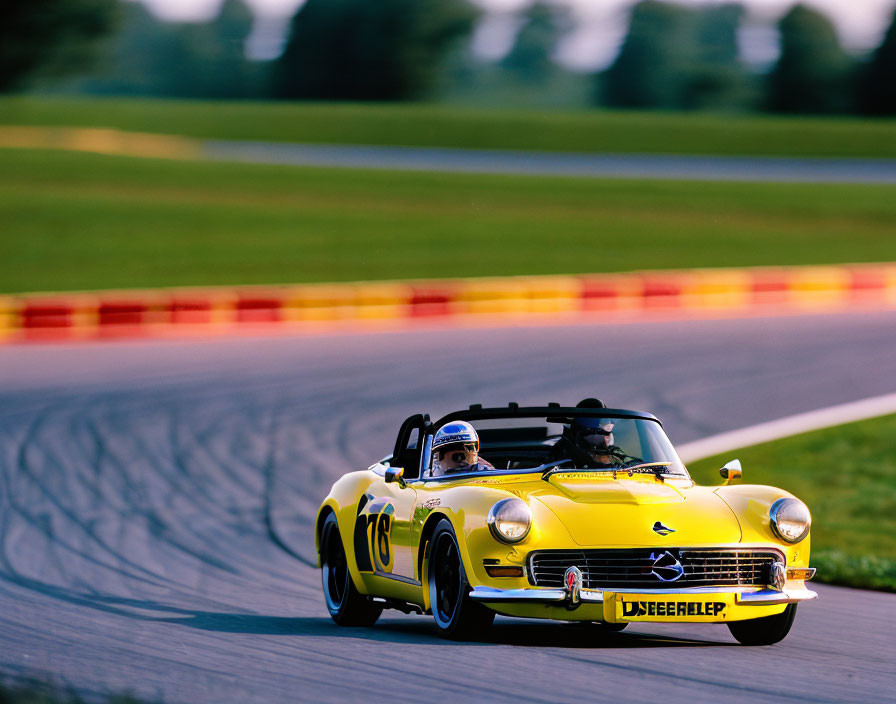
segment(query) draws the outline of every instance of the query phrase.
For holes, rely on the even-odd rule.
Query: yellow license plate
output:
[[[721,595],[703,595],[691,597],[662,597],[645,594],[616,595],[616,621],[717,621],[726,619],[726,611],[728,604]]]

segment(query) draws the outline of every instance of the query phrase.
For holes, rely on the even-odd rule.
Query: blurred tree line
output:
[[[37,3],[26,0],[3,0],[0,4],[0,92],[7,92],[22,87],[28,79],[37,76],[56,76],[81,69],[91,63],[95,47],[95,40],[111,31],[115,23],[117,6],[116,0],[43,0]]]
[[[771,111],[789,113],[896,115],[896,11],[880,46],[867,56],[855,57],[843,50],[831,20],[804,4],[794,4],[777,23],[781,54],[772,66],[762,71],[744,64],[738,42],[747,11],[739,2],[686,7],[669,0],[639,0],[630,7],[628,30],[617,57],[608,68],[595,74],[574,73],[555,61],[559,45],[576,27],[575,18],[563,0],[534,0],[517,14],[515,39],[503,59],[487,62],[473,55],[470,39],[482,12],[466,0],[307,0],[293,16],[281,57],[270,61],[251,61],[245,54],[254,19],[243,0],[224,0],[216,17],[205,23],[162,23],[139,2],[115,0],[4,0],[0,5],[0,93],[24,89],[64,74],[74,75],[55,89],[97,94],[243,99],[384,100],[439,99],[497,105],[560,106],[597,105],[636,109]]]
[[[242,0],[224,0],[216,17],[205,23],[169,23],[160,21],[141,2],[120,2],[116,0],[50,0],[56,4],[92,4],[94,10],[112,30],[101,41],[95,41],[91,53],[95,67],[89,72],[71,71],[77,76],[63,85],[66,91],[93,94],[235,99],[264,97],[269,93],[265,85],[267,72],[265,67],[246,58],[245,44],[252,27],[252,14]],[[30,8],[34,15],[41,15],[41,3],[28,0],[2,0]]]
[[[748,94],[749,79],[747,71],[740,61],[737,40],[738,28],[744,13],[743,6],[733,4],[694,9],[654,0],[647,0],[636,5],[632,10],[629,30],[617,57],[611,66],[597,78],[598,101],[608,105],[631,108],[687,109],[736,107],[744,105],[750,98]]]

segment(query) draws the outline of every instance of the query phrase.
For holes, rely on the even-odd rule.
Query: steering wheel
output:
[[[589,463],[596,462],[598,461],[593,459],[594,455],[609,457],[619,461],[620,466],[626,464],[630,457],[618,446],[613,445],[602,449],[598,452],[593,453],[592,459]],[[616,466],[614,462],[611,466]],[[607,463],[598,463],[601,464],[609,464]]]

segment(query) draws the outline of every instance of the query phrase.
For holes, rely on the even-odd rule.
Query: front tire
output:
[[[325,520],[321,533],[321,548],[322,584],[326,604],[333,621],[341,626],[354,627],[373,625],[381,615],[382,607],[375,604],[366,596],[357,591],[349,572],[347,558],[340,535],[335,514],[330,513]]]
[[[789,632],[793,623],[797,606],[796,604],[789,604],[781,614],[749,620],[731,622],[727,624],[730,631],[737,641],[744,645],[770,645],[781,641]]]
[[[450,639],[463,640],[475,637],[491,625],[496,613],[472,600],[469,595],[471,588],[467,579],[460,554],[458,543],[450,522],[444,518],[436,527],[430,545],[428,559],[428,575],[430,602],[432,613],[439,635]]]

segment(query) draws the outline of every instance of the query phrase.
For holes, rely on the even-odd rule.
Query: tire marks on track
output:
[[[604,638],[574,626],[500,620],[484,641],[456,645],[436,639],[427,619],[387,614],[374,629],[338,629],[325,614],[313,548],[313,513],[335,478],[389,453],[400,420],[418,410],[438,415],[468,403],[575,401],[588,394],[659,413],[677,443],[830,402],[880,393],[881,379],[896,379],[896,361],[879,353],[896,345],[896,315],[854,317],[463,332],[445,331],[366,336],[358,346],[337,338],[91,347],[102,375],[86,364],[83,382],[28,366],[53,354],[13,348],[0,350],[0,676],[46,673],[86,693],[134,689],[140,696],[172,702],[319,700],[338,701],[380,693],[397,702],[436,698],[553,701],[570,690],[613,701],[669,701],[806,700],[803,678],[810,675],[828,701],[885,698],[895,677],[886,646],[896,622],[891,596],[822,589],[823,600],[801,609],[793,632],[781,647],[752,649],[736,647],[724,627],[648,626]],[[849,648],[831,637],[831,629],[856,636]],[[135,355],[143,360],[139,378],[133,374]]]

